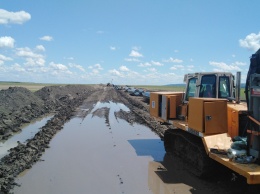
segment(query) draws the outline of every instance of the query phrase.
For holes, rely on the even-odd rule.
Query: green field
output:
[[[33,92],[38,90],[44,87],[45,86],[49,86],[54,85],[56,84],[48,84],[38,83],[22,82],[0,82],[0,90],[3,89],[8,89],[10,87],[23,87],[28,89]]]
[[[10,87],[23,87],[28,89],[33,92],[38,90],[46,86],[65,85],[69,85],[67,84],[49,84],[39,83],[21,82],[0,82],[0,90],[3,89],[7,89]],[[184,86],[165,86],[145,85],[134,85],[131,87],[146,89],[144,90],[155,91],[169,91],[184,92],[185,88]],[[241,100],[245,100],[244,88],[241,88],[240,97],[241,95]]]

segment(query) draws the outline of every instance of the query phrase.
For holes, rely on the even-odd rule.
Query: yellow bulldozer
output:
[[[245,177],[248,184],[260,184],[260,49],[250,58],[250,65],[245,86],[245,93],[246,101],[240,101],[240,87],[241,73],[238,71],[236,76],[228,72],[205,72],[189,74],[185,75],[184,80],[186,84],[186,88],[184,92],[152,92],[150,95],[150,115],[156,118],[159,122],[169,124],[171,127],[164,132],[164,141],[165,151],[171,155],[177,155],[185,160],[186,164],[190,166],[193,173],[198,176],[206,176],[214,167],[214,163],[216,162],[227,167],[233,171]]]

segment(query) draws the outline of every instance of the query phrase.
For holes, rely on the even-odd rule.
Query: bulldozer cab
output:
[[[200,73],[186,74],[184,78],[184,82],[186,82],[186,88],[184,97],[183,101],[184,103],[189,101],[189,97],[194,97],[223,98],[227,98],[231,97],[234,98],[234,77],[231,73],[223,72],[219,72],[203,73],[204,72]]]

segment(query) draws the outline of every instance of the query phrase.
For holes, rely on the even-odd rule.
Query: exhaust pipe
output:
[[[236,93],[236,103],[239,104],[240,102],[240,96],[241,82],[241,72],[237,72],[236,77],[236,91],[235,89]]]

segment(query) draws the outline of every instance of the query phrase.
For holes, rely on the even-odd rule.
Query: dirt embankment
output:
[[[46,87],[34,93],[24,88],[16,87],[0,91],[0,100],[1,98],[0,107],[0,125],[1,139],[4,140],[13,135],[13,133],[19,131],[22,124],[30,122],[41,115],[53,112],[55,114],[53,118],[47,122],[47,124],[31,139],[27,140],[26,144],[19,143],[18,146],[9,150],[9,154],[2,158],[0,164],[0,193],[8,193],[15,183],[14,184],[14,179],[18,174],[31,167],[34,163],[38,161],[54,135],[57,131],[61,130],[65,122],[69,120],[73,115],[73,111],[89,96],[95,91],[103,91],[103,87],[99,86],[65,86],[61,87],[55,86]]]

